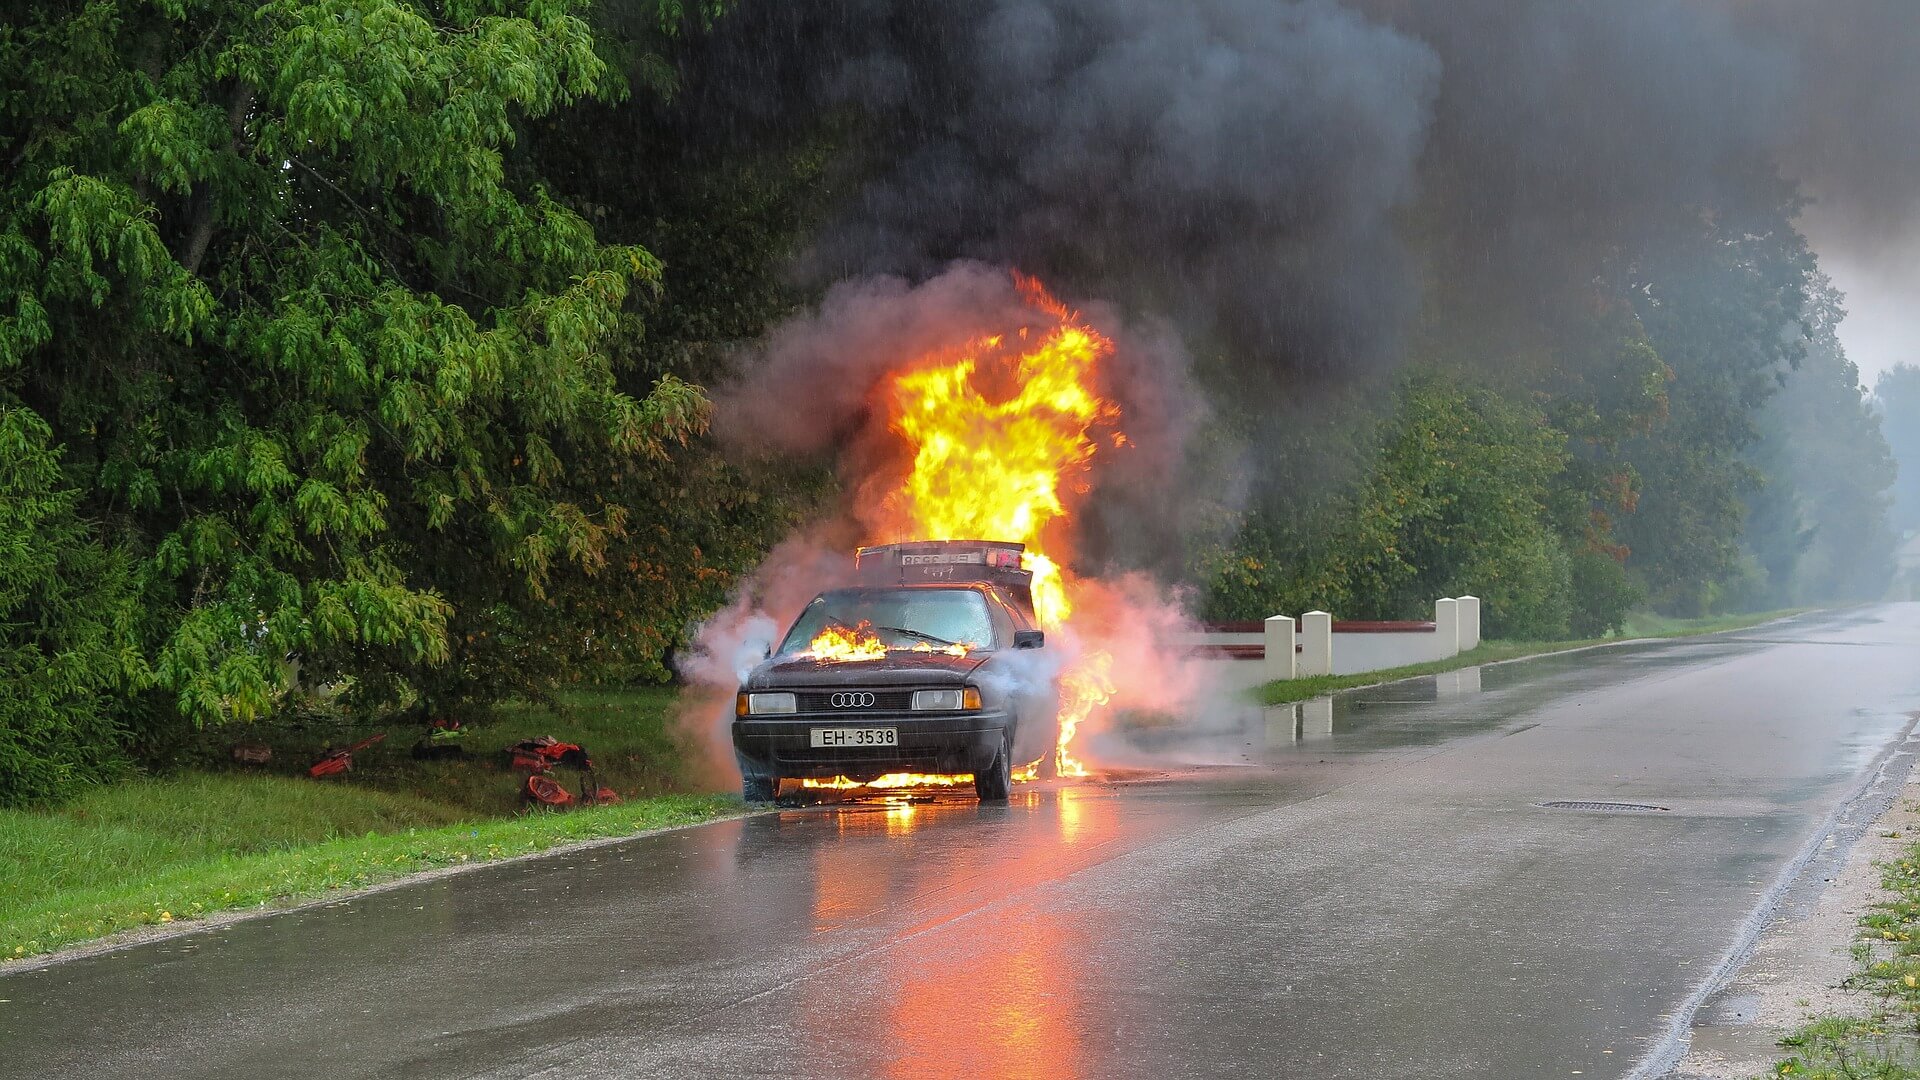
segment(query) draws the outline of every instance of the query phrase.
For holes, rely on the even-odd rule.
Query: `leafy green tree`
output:
[[[1640,480],[1636,510],[1619,521],[1619,538],[1630,552],[1629,566],[1646,584],[1656,606],[1678,615],[1703,615],[1742,567],[1740,536],[1746,510],[1742,497],[1758,479],[1744,453],[1758,439],[1760,409],[1778,388],[1780,374],[1798,367],[1807,347],[1799,329],[1813,257],[1790,221],[1801,203],[1785,189],[1774,200],[1756,206],[1722,208],[1678,221],[1663,240],[1616,272],[1654,350],[1672,372],[1666,420],[1645,434],[1622,442],[1621,453]]]
[[[1570,583],[1569,628],[1575,638],[1600,637],[1619,629],[1632,609],[1644,600],[1644,592],[1631,578],[1620,561],[1605,552],[1588,550],[1576,553],[1570,559]]]
[[[624,569],[609,552],[632,532],[632,512],[595,481],[666,454],[705,422],[699,390],[666,372],[624,387],[615,342],[639,336],[634,291],[654,288],[661,266],[642,246],[604,243],[586,218],[559,200],[520,141],[571,105],[624,93],[571,0],[44,0],[12,6],[0,31],[0,267],[0,407],[33,413],[46,425],[79,497],[70,513],[131,559],[144,610],[138,641],[160,701],[155,722],[245,719],[264,714],[290,686],[290,656],[307,683],[345,678],[366,705],[414,701],[435,674],[467,668],[467,621],[538,622],[560,586]],[[477,655],[489,666],[521,667],[507,682],[534,679],[548,656],[532,646]],[[568,640],[582,645],[600,626],[575,625]]]

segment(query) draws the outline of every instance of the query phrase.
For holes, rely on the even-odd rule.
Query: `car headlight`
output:
[[[981,695],[977,688],[969,686],[962,688],[915,691],[911,705],[912,711],[966,711],[981,709]]]
[[[772,714],[791,714],[797,711],[796,695],[790,692],[752,693],[741,692],[738,696],[736,706],[736,716]]]

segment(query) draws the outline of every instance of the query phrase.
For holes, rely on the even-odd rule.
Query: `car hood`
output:
[[[755,667],[747,679],[748,689],[810,689],[814,688],[959,685],[992,654],[988,651],[977,651],[962,657],[945,654],[897,650],[878,660],[842,662],[830,662],[795,656],[772,658]]]

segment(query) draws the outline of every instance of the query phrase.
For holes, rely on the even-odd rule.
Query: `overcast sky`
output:
[[[1920,229],[1908,229],[1906,242],[1861,245],[1824,221],[1815,207],[1804,216],[1803,225],[1824,269],[1846,296],[1848,315],[1840,328],[1840,336],[1850,358],[1859,366],[1863,383],[1871,388],[1880,373],[1898,363],[1920,363],[1920,305],[1914,302],[1920,294]]]

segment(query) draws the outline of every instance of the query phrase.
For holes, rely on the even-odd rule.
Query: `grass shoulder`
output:
[[[1867,991],[1873,1003],[1864,1016],[1821,1016],[1786,1037],[1781,1044],[1791,1055],[1775,1063],[1772,1075],[1811,1078],[1815,1080],[1920,1080],[1920,937],[1920,842],[1906,846],[1901,857],[1881,865],[1883,895],[1860,920],[1860,936],[1852,950],[1857,967],[1847,985]]]
[[[31,957],[122,932],[236,911],[284,906],[434,870],[550,851],[566,845],[700,822],[745,811],[737,796],[690,793],[677,763],[685,759],[666,719],[674,697],[665,689],[583,691],[566,697],[558,709],[513,705],[473,735],[468,758],[426,763],[409,758],[404,739],[359,755],[349,776],[317,781],[301,773],[321,736],[296,730],[242,733],[273,745],[278,765],[265,771],[216,766],[211,759],[180,773],[99,787],[56,808],[0,811],[0,961]],[[597,780],[623,794],[623,803],[565,812],[525,812],[516,794],[524,777],[501,764],[500,748],[536,733],[586,745],[595,760]]]
[[[1263,704],[1274,705],[1300,701],[1332,693],[1404,679],[1444,673],[1462,668],[1627,641],[1700,635],[1742,629],[1798,613],[1806,608],[1739,615],[1714,616],[1698,619],[1678,619],[1639,613],[1629,616],[1620,632],[1612,637],[1548,641],[1517,641],[1491,640],[1449,659],[1349,675],[1308,676],[1287,680],[1274,680],[1263,685],[1256,691]]]

